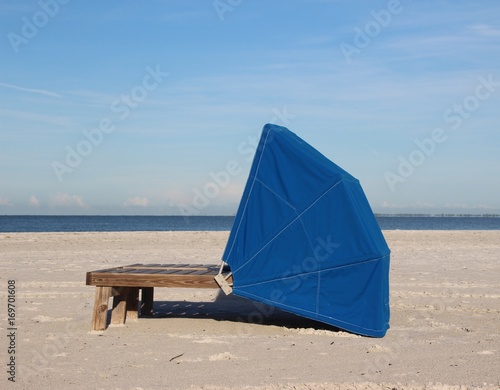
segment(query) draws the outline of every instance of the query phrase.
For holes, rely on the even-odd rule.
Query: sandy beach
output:
[[[92,270],[134,263],[219,263],[229,232],[134,232],[110,233],[0,233],[0,333],[1,389],[211,389],[500,389],[500,231],[383,231],[391,250],[391,327],[383,339],[358,336],[233,296],[227,296],[215,289],[155,289],[155,318],[143,318],[100,332],[90,332],[94,287],[85,285],[85,273]],[[15,354],[15,383],[9,380],[9,351],[13,337]],[[10,294],[15,299],[15,331],[9,330],[8,303]],[[15,293],[9,294],[8,284],[15,286]]]

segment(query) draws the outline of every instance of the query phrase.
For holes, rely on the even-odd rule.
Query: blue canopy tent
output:
[[[342,169],[285,127],[267,124],[264,128],[222,260],[231,267],[232,279],[232,292],[237,295],[259,301],[298,315],[326,323],[361,335],[383,337],[389,327],[389,271],[390,251],[358,180]]]

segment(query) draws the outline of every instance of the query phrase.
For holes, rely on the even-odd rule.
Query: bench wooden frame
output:
[[[96,286],[95,296],[92,320],[92,330],[101,331],[107,328],[107,319],[109,298],[113,296],[113,303],[111,311],[111,325],[124,325],[127,319],[138,319],[140,311],[141,316],[151,316],[153,311],[154,287],[203,288],[220,288],[214,279],[219,273],[221,267],[217,265],[185,264],[134,264],[125,266],[87,272],[86,277],[86,284]]]

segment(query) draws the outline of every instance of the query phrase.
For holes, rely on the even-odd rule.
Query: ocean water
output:
[[[203,216],[194,216],[190,217],[176,216],[0,216],[0,232],[96,232],[101,231],[105,232],[128,231],[219,231],[230,230],[234,221],[234,217],[224,216],[209,217]]]
[[[226,231],[231,229],[234,220],[233,216],[193,216],[189,217],[177,216],[0,216],[0,232],[74,232],[125,231]],[[432,217],[410,216],[377,216],[380,227],[384,230],[500,230],[500,217]]]

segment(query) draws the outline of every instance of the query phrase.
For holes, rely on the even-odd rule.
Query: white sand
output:
[[[0,389],[356,389],[500,389],[500,231],[385,231],[385,236],[392,250],[391,285],[391,326],[385,338],[375,339],[334,331],[326,326],[234,297],[226,297],[215,290],[181,289],[155,289],[155,308],[160,318],[143,318],[103,332],[90,332],[94,287],[85,286],[85,271],[139,262],[169,262],[218,263],[229,232],[52,233],[0,234],[0,339]],[[16,383],[8,382],[7,282],[10,278],[16,281],[16,361],[17,367]]]

